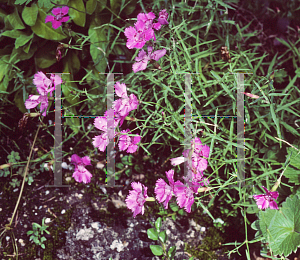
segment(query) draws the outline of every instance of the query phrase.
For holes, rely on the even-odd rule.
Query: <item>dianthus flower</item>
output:
[[[129,136],[125,134],[126,135],[121,135],[119,139],[119,144],[118,144],[120,151],[128,150],[127,151],[128,153],[132,153],[136,152],[136,151],[138,147],[136,144],[140,142],[141,138],[142,137],[138,135],[134,136]],[[131,130],[128,129],[126,130],[122,130],[121,133],[127,133]]]
[[[270,191],[263,186],[261,187],[265,190],[266,194],[254,195],[253,196],[253,197],[256,201],[256,203],[259,209],[265,209],[269,207],[271,208],[269,209],[278,209],[277,203],[273,200],[276,200],[279,195],[280,194],[276,191],[272,192],[273,191]]]
[[[78,182],[89,183],[91,179],[92,175],[84,166],[91,165],[90,158],[87,156],[86,156],[82,158],[75,154],[74,153],[71,157],[71,163],[75,165],[75,170],[72,176]]]
[[[54,16],[50,15],[46,16],[45,21],[45,23],[52,22],[52,27],[55,29],[59,28],[62,24],[62,22],[67,22],[70,18],[69,16],[65,16],[67,13],[68,15],[69,7],[67,6],[63,6],[62,8],[58,7],[53,9],[52,12]]]
[[[157,61],[166,54],[166,50],[165,49],[153,51],[153,47],[149,46],[148,45],[147,51],[148,49],[148,56],[144,50],[141,50],[138,55],[135,59],[137,62],[134,63],[132,67],[132,68],[134,72],[135,73],[142,70],[145,70],[149,61],[152,59],[156,61]]]
[[[136,215],[137,215],[141,213],[143,216],[144,212],[144,204],[147,198],[148,198],[147,191],[148,188],[140,183],[138,182],[135,182],[131,183],[131,185],[134,190],[129,191],[129,194],[125,200],[128,209],[129,208],[133,212],[133,216],[135,219]],[[142,185],[144,188],[144,193],[142,190]]]
[[[179,181],[176,181],[176,183],[174,183],[174,179],[173,178],[174,174],[174,170],[170,169],[172,170],[167,171],[166,174],[169,181],[169,185],[162,179],[161,178],[156,181],[156,185],[155,190],[156,198],[160,203],[163,202],[166,210],[168,207],[168,203],[172,197],[174,192],[174,186],[177,185],[181,185],[183,184]]]

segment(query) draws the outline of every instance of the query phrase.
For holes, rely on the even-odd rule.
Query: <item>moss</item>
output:
[[[220,249],[221,246],[225,239],[222,235],[222,233],[218,229],[214,227],[210,227],[202,242],[199,246],[193,248],[188,244],[186,244],[185,249],[185,251],[198,258],[203,260],[207,260],[218,259],[219,255],[215,252]]]

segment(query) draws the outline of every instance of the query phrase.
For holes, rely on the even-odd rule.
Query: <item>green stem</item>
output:
[[[15,215],[21,198],[25,183],[26,177],[28,170],[29,165],[31,156],[33,151],[34,145],[36,141],[39,130],[42,125],[41,123],[38,128],[32,145],[29,157],[27,163],[23,179],[21,188],[17,202],[11,219],[9,225],[10,226],[11,226]],[[43,121],[43,118],[45,117],[42,117],[41,121]]]

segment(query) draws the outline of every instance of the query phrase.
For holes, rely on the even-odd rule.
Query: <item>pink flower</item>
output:
[[[147,13],[149,14],[139,13],[136,20],[144,22],[144,30],[147,30],[153,28],[157,30],[159,30],[161,28],[161,24],[159,23],[157,23],[153,24],[153,19],[155,18],[155,14],[151,12]],[[153,39],[155,42],[156,40],[154,33],[153,31],[154,38]]]
[[[116,92],[116,94],[122,99],[119,99],[113,102],[114,106],[114,110],[121,116],[125,116],[126,115],[131,111],[137,109],[137,107],[139,103],[137,98],[134,94],[130,94],[129,98],[127,95],[126,85],[124,83],[120,84],[120,82],[116,82],[115,86]]]
[[[31,109],[36,107],[38,104],[42,104],[40,106],[40,111],[44,117],[45,116],[46,116],[48,104],[48,98],[47,96],[39,95],[29,95],[29,97],[25,102],[25,106],[27,109]],[[43,111],[45,112],[42,112]]]
[[[134,136],[121,135],[119,139],[119,144],[118,144],[120,151],[127,150],[128,153],[132,153],[136,152],[136,151],[138,147],[136,144],[140,142],[141,138],[139,135]],[[127,133],[131,130],[128,129],[126,130],[121,131],[121,133]]]
[[[55,86],[62,83],[61,77],[57,75],[53,74],[51,74],[50,79],[42,72],[40,71],[41,72],[37,72],[34,76],[33,82],[36,86],[37,88],[37,90],[40,94],[46,96],[50,91],[50,95],[52,96],[52,92],[55,90]]]
[[[58,7],[53,9],[52,12],[54,16],[48,15],[45,20],[45,23],[52,22],[52,27],[55,29],[59,28],[61,26],[62,22],[66,22],[68,21],[70,17],[69,16],[63,17],[64,15],[68,14],[69,7],[67,6],[63,6],[62,8]]]
[[[166,10],[167,9],[164,9],[160,11],[159,15],[158,22],[163,25],[166,24],[168,24],[167,20],[168,18],[168,14]]]
[[[100,151],[104,152],[109,141],[108,139],[107,130],[107,113],[106,111],[106,115],[102,117],[99,117],[95,118],[94,122],[94,126],[98,129],[105,132],[100,135],[96,136],[92,139],[94,140],[93,143],[94,147],[98,148]],[[116,128],[118,124],[119,120],[116,118],[114,118],[114,126],[112,127]],[[116,134],[115,132],[113,137],[112,135],[111,138],[113,138]]]
[[[195,183],[192,184],[196,187],[188,187],[184,185],[184,184],[180,182],[180,185],[176,185],[174,190],[177,197],[177,204],[182,208],[184,207],[187,212],[190,213],[191,211],[191,207],[194,202],[194,190],[197,190],[200,186],[199,184]]]
[[[278,209],[277,203],[273,200],[276,200],[279,195],[279,193],[275,191],[273,192],[268,190],[263,186],[261,187],[265,190],[266,194],[257,195],[253,195],[253,197],[256,201],[256,203],[259,209],[265,209],[269,207],[271,208],[269,209]]]
[[[128,39],[127,40],[126,47],[129,49],[137,48],[139,49],[143,47],[148,40],[156,38],[155,37],[154,32],[152,28],[146,29],[145,28],[145,23],[142,21],[140,20],[135,23],[135,28],[130,26],[131,27],[126,28],[124,33],[125,35]]]
[[[126,204],[128,209],[132,210],[134,219],[138,214],[142,213],[143,216],[144,212],[144,204],[147,198],[148,198],[147,194],[147,190],[148,188],[140,183],[133,182],[131,185],[134,190],[129,191],[129,194],[125,200]],[[144,188],[144,194],[142,190],[142,189],[142,185]]]
[[[166,50],[165,49],[154,51],[152,54],[153,48],[154,47],[148,46],[148,56],[144,50],[141,50],[138,55],[135,59],[137,62],[133,64],[132,68],[135,73],[142,70],[145,70],[149,61],[152,59],[157,61],[166,54]]]
[[[91,179],[92,175],[85,167],[87,165],[91,165],[90,158],[87,156],[86,156],[82,158],[75,154],[74,153],[71,157],[71,164],[72,162],[75,166],[75,170],[72,176],[78,182],[89,183]]]
[[[170,170],[166,172],[167,177],[169,181],[169,185],[162,179],[161,178],[157,180],[155,190],[156,198],[160,203],[164,201],[164,205],[166,210],[168,207],[168,203],[172,197],[174,192],[174,188],[176,184],[177,186],[182,185],[184,185],[179,181],[178,180],[175,184],[173,178],[174,174],[174,170]]]

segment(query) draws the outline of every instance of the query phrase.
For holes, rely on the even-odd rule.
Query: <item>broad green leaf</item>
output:
[[[98,1],[97,5],[97,9],[96,9],[99,14],[104,8],[105,10],[105,8],[107,5],[107,0],[98,0],[97,3]]]
[[[14,29],[25,29],[25,27],[19,15],[17,8],[15,8],[14,13],[11,14],[7,16],[7,19],[11,25]]]
[[[31,45],[33,41],[33,37],[28,43],[23,46],[23,51],[26,53],[28,53],[30,49]]]
[[[91,15],[95,10],[95,9],[97,5],[97,0],[88,0],[86,4],[86,12]]]
[[[1,36],[4,36],[17,39],[18,38],[22,35],[26,35],[25,36],[27,35],[23,32],[18,30],[6,30],[8,31],[3,31],[5,32],[1,33]]]
[[[68,6],[71,7],[73,7],[77,9],[82,12],[79,12],[72,8],[69,9],[69,13],[68,13],[74,22],[76,24],[79,26],[84,27],[85,25],[86,20],[86,16],[85,12],[86,12],[84,4],[82,0],[71,0],[68,2]]]
[[[135,9],[137,4],[137,0],[128,0],[126,1],[125,2],[125,6],[126,6],[122,12],[123,12],[127,15],[130,15]],[[129,3],[129,4],[126,3],[130,2]]]
[[[300,155],[299,151],[298,151],[295,149],[291,147],[288,147],[287,150],[288,154],[287,157],[291,154],[292,154],[290,158],[290,164],[295,167],[299,169],[300,169]],[[293,145],[298,149],[299,149],[299,146]]]
[[[288,197],[279,210],[266,209],[265,211],[260,211],[259,216],[259,226],[262,233],[264,237],[269,244],[269,246],[275,255],[279,255],[284,254],[285,257],[289,256],[293,250],[295,253],[300,244],[300,200],[298,196],[294,195],[292,198]]]
[[[158,232],[153,228],[151,228],[147,230],[147,234],[149,239],[156,240],[158,240]]]
[[[31,7],[29,7],[25,6],[22,13],[22,17],[24,21],[27,25],[31,26],[35,25],[37,18],[38,12],[38,8],[36,4],[32,4]]]
[[[42,9],[38,9],[38,14],[36,22],[34,26],[31,26],[32,31],[37,35],[42,38],[49,40],[59,41],[68,37],[64,34],[61,26],[57,29],[56,30],[52,28],[52,24],[51,22],[45,23],[46,14]]]
[[[74,52],[69,51],[66,56],[63,60],[64,68],[63,66],[63,71],[66,73],[72,73],[70,74],[65,74],[61,77],[66,83],[61,85],[62,89],[62,93],[64,94],[65,99],[69,104],[73,105],[78,103],[80,98],[75,96],[70,93],[71,90],[76,92],[78,88],[76,83],[74,82],[70,82],[74,80],[73,77],[74,74],[78,69],[79,60],[77,60],[78,58]]]
[[[179,210],[179,205],[178,207],[177,203],[173,202],[174,203],[170,203],[170,206],[171,210],[175,212]]]
[[[88,31],[88,36],[89,34],[91,42],[90,49],[90,53],[95,65],[96,69],[100,72],[105,72],[107,66],[106,57],[105,59],[106,53],[106,49],[108,45],[107,33],[107,29],[104,27],[95,29],[93,28],[97,27],[101,25],[100,17],[93,19],[90,25],[90,27]],[[95,18],[95,13],[93,15]]]
[[[45,249],[45,245],[43,244],[41,244],[41,246],[44,250]]]
[[[52,47],[55,47],[51,44],[44,46],[38,50],[35,56],[35,61],[38,68],[42,69],[47,68],[56,63],[55,52],[55,48]]]
[[[110,0],[110,3],[111,9],[114,13],[119,14],[121,3],[121,1],[117,0]]]
[[[15,105],[17,106],[22,113],[23,114],[27,112],[27,110],[24,103],[23,96],[23,90],[22,88],[20,89],[15,93],[14,100]]]
[[[174,258],[174,257],[176,253],[176,246],[172,246],[172,248],[171,246],[168,252],[168,256],[170,259]]]
[[[34,34],[33,33],[30,35],[22,35],[18,38],[16,39],[15,43],[15,47],[16,49],[20,47],[20,46],[24,46],[26,43],[32,39]]]
[[[166,242],[167,238],[166,230],[160,232],[158,237],[160,238],[158,239],[164,243]]]
[[[155,245],[150,245],[150,248],[153,254],[157,256],[159,256],[163,255],[163,250],[161,246]]]
[[[155,226],[157,231],[159,232],[161,227],[161,223],[162,223],[161,217],[159,217],[155,222]]]
[[[290,167],[289,167],[285,170],[284,175],[284,176],[288,178],[289,183],[294,183],[295,185],[299,185],[300,183],[300,170]]]

